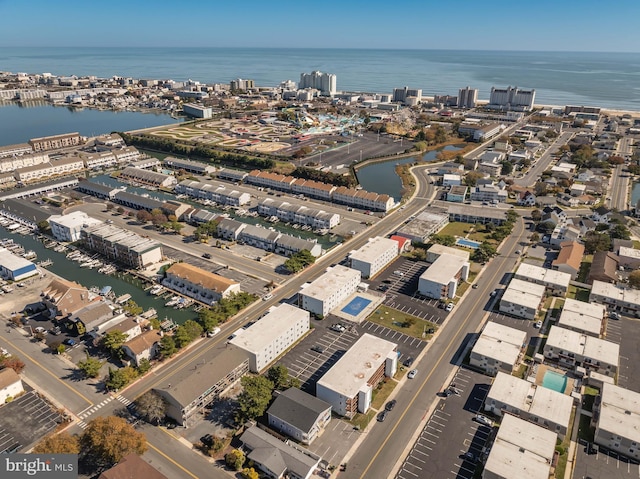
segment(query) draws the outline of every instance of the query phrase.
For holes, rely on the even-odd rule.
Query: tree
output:
[[[147,211],[143,209],[142,209],[137,212],[136,217],[138,221],[139,222],[143,224],[147,223],[152,220],[152,215]]]
[[[90,421],[80,437],[81,457],[85,463],[94,464],[99,469],[112,466],[128,455],[133,453],[141,455],[148,449],[145,435],[137,431],[123,418],[112,416],[98,417]]]
[[[465,175],[464,180],[465,184],[470,187],[474,187],[479,179],[483,178],[484,174],[480,172],[476,171],[470,171]]]
[[[219,323],[218,319],[210,308],[202,308],[198,313],[198,320],[204,331],[208,332],[213,330]]]
[[[290,273],[295,273],[301,270],[314,263],[316,258],[311,254],[309,250],[304,249],[294,254],[289,258],[285,261],[284,266]]]
[[[86,378],[94,378],[98,377],[101,369],[104,363],[95,358],[89,356],[88,352],[86,355],[86,360],[78,362],[77,365],[78,368],[83,374]]]
[[[555,224],[551,221],[544,221],[546,222],[539,223],[538,226],[538,230],[542,232],[547,234],[552,232],[555,228]]]
[[[165,417],[167,404],[164,398],[154,391],[150,390],[135,400],[136,409],[148,422],[157,424],[162,419]]]
[[[187,320],[185,323],[177,328],[174,336],[176,344],[179,349],[184,347],[203,334],[203,329],[201,325],[196,322],[192,320]]]
[[[245,461],[245,455],[240,449],[234,449],[225,455],[225,462],[228,467],[232,468],[237,471],[241,470],[243,465]]]
[[[17,357],[12,355],[13,356],[0,356],[0,369],[9,368],[13,369],[17,374],[21,373],[25,367],[25,363]]]
[[[286,366],[278,364],[270,368],[267,373],[267,378],[273,383],[275,388],[279,390],[283,390],[292,387],[298,387],[293,385],[297,382],[297,378],[292,378],[289,374],[288,368]]]
[[[262,376],[245,376],[241,378],[243,390],[238,397],[239,409],[236,413],[236,418],[240,423],[250,420],[255,419],[263,415],[271,400],[274,388],[274,384],[268,379]]]
[[[158,215],[153,215],[152,220],[151,220],[153,225],[157,227],[168,222],[167,216],[161,213]]]
[[[611,246],[611,240],[610,236],[606,233],[600,233],[593,231],[589,231],[583,236],[583,241],[585,248],[586,254],[592,254],[598,251],[608,251]]]
[[[619,239],[630,240],[630,231],[625,225],[621,224],[615,224],[610,227],[609,233],[611,238],[615,239]]]
[[[145,310],[134,301],[130,299],[124,304],[123,309],[131,316],[136,316],[141,314]]]
[[[142,375],[149,371],[151,368],[151,364],[148,358],[141,358],[138,363],[137,370],[140,375]]]
[[[475,250],[471,256],[471,259],[476,262],[483,263],[494,257],[497,253],[496,247],[491,244],[487,242],[482,242],[476,250]]]
[[[242,477],[246,479],[259,479],[260,477],[259,473],[252,467],[250,468],[244,468],[241,473]]]
[[[45,233],[50,227],[49,222],[46,220],[42,220],[37,223],[37,226],[39,230],[41,233]]]
[[[127,334],[121,331],[115,330],[109,332],[104,335],[101,341],[102,346],[114,357],[121,358],[125,356],[121,348],[124,343],[127,339]]]
[[[631,287],[636,289],[640,289],[640,270],[635,270],[628,275],[628,282]]]
[[[125,209],[121,206],[119,206],[116,210],[118,213],[122,215],[125,211]]]
[[[165,334],[160,341],[160,346],[159,350],[161,358],[165,359],[171,357],[177,350],[174,338],[171,336]]]
[[[110,390],[116,391],[122,388],[137,378],[138,373],[134,367],[128,366],[127,367],[116,369],[109,368],[109,372],[107,377],[104,382],[106,387]]]
[[[540,237],[538,233],[535,232],[531,234],[530,240],[532,244],[534,244],[540,241]]]
[[[430,237],[430,242],[434,244],[440,244],[446,246],[451,246],[455,245],[456,241],[455,237],[451,235],[439,235],[435,234]]]
[[[513,169],[513,165],[509,160],[505,160],[501,162],[502,167],[501,170],[501,174],[504,175],[508,175],[512,173]]]
[[[51,435],[41,440],[34,448],[32,452],[38,454],[80,454],[80,446],[78,437],[63,431],[58,434]]]

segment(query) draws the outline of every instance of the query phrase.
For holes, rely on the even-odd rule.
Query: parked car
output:
[[[473,289],[477,289],[479,287],[478,283],[474,283],[472,286]]]
[[[201,256],[206,259],[211,259],[212,257],[213,256],[209,253],[205,253]]]
[[[543,323],[539,320],[540,321],[537,321],[534,325],[535,328],[539,329],[541,328]]]
[[[211,338],[218,334],[221,330],[220,327],[216,327],[209,331],[207,332],[207,336]]]
[[[76,341],[75,340],[71,338],[67,338],[61,343],[63,344],[70,347],[75,345],[76,343]]]
[[[346,328],[342,325],[338,323],[331,325],[330,328],[332,330],[339,333],[342,333],[346,331]]]
[[[470,451],[466,451],[461,457],[465,460],[474,463],[477,461],[476,456]]]
[[[395,406],[397,402],[395,399],[386,403],[385,408],[386,411],[392,411]]]
[[[323,346],[319,345],[313,345],[315,346],[311,347],[311,350],[318,353],[322,353],[321,354],[325,352],[325,348]]]
[[[270,293],[266,293],[268,294],[265,294],[262,298],[263,301],[267,301],[271,299],[273,296],[274,295]]]
[[[394,275],[402,277],[403,275],[404,277],[404,273],[398,270],[395,270],[393,273]]]
[[[493,423],[488,417],[480,414],[475,415],[475,421],[479,423],[487,426],[492,427]]]
[[[383,422],[386,418],[388,412],[386,411],[388,410],[383,410],[378,414],[377,419],[379,422]]]
[[[612,312],[609,314],[609,318],[616,320],[618,320],[620,319],[620,315],[616,312]]]
[[[414,379],[416,376],[418,372],[418,370],[416,369],[414,369],[409,372],[407,377],[410,379]]]
[[[408,357],[403,363],[404,366],[406,367],[410,367],[413,363],[414,359],[412,357]]]
[[[213,444],[214,438],[211,434],[207,434],[203,436],[200,439],[202,443],[208,446],[210,446]]]
[[[445,309],[447,312],[451,312],[452,311],[454,307],[454,303],[448,303],[445,308]]]

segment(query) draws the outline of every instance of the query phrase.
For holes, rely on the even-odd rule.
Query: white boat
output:
[[[165,302],[165,306],[170,307],[175,305],[179,302],[181,298],[178,296],[173,296],[166,304]]]
[[[24,258],[29,260],[31,259],[35,259],[37,256],[37,254],[32,250],[30,250],[28,251],[22,255]]]
[[[164,287],[160,285],[155,285],[149,290],[150,294],[155,295],[157,295],[164,291]]]

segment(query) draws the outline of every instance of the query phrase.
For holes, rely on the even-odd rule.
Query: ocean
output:
[[[517,86],[536,89],[536,105],[584,105],[615,109],[640,111],[640,53],[537,52],[491,51],[316,49],[202,48],[0,48],[0,71],[36,73],[49,72],[58,75],[95,75],[100,77],[123,76],[143,78],[185,80],[190,79],[206,83],[226,83],[235,78],[253,79],[258,86],[274,86],[285,80],[299,81],[300,73],[316,70],[336,74],[338,91],[349,91],[389,93],[396,87],[422,88],[424,97],[439,94],[457,95],[458,89],[467,86],[479,89],[479,100],[488,100],[491,87]]]

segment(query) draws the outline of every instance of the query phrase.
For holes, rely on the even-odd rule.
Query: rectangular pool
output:
[[[542,385],[544,387],[564,394],[567,384],[567,379],[566,375],[560,374],[555,372],[551,370],[547,370],[544,375]]]
[[[341,309],[341,312],[348,314],[355,317],[359,315],[372,301],[368,299],[358,296],[354,297],[348,304]]]
[[[459,238],[456,240],[456,244],[460,246],[472,249],[478,249],[481,243],[471,240],[464,238]]]

